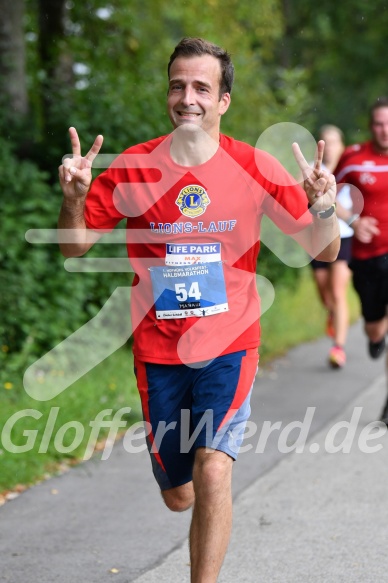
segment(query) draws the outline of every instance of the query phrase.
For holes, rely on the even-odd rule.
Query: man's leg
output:
[[[231,482],[233,461],[231,457],[220,451],[209,451],[202,447],[197,449],[196,454],[193,473],[193,479],[195,498],[190,534],[191,578],[191,583],[215,583],[222,565],[229,542],[232,522],[232,505]]]
[[[162,491],[161,493],[165,503],[170,510],[178,512],[184,511],[194,505],[190,533],[191,583],[215,583],[222,565],[229,542],[232,522],[232,504],[231,483],[233,459],[225,453],[213,450],[209,451],[202,447],[197,449],[193,472],[193,481],[178,487]]]
[[[387,316],[377,321],[371,322],[365,322],[365,332],[369,339],[373,343],[377,343],[381,341],[385,336],[387,332],[388,327]]]
[[[328,267],[323,268],[318,267],[313,270],[313,274],[316,284],[319,296],[322,303],[325,308],[330,312],[332,309],[332,299],[330,287],[329,276],[329,271]]]
[[[258,355],[255,348],[221,356],[199,369],[191,369],[182,365],[168,366],[137,362],[136,371],[144,416],[152,428],[148,441],[154,473],[161,489],[162,496],[168,508],[179,513],[194,505],[190,535],[190,542],[192,562],[192,583],[215,583],[223,561],[230,537],[232,508],[231,485],[232,467],[243,438],[245,423],[250,413],[249,399],[258,363]],[[191,407],[192,433],[190,440],[195,436],[195,445],[186,452],[187,442],[181,443],[181,419],[175,413],[182,413]],[[171,402],[174,398],[177,404],[173,418],[171,414]],[[210,452],[204,448],[208,443],[213,448]],[[162,419],[162,432],[158,430]],[[182,394],[186,395],[183,401]]]
[[[334,323],[335,335],[334,340],[337,345],[343,347],[345,344],[347,335],[349,320],[349,314],[347,298],[347,289],[351,273],[345,260],[338,260],[331,264],[330,271],[330,281],[333,299]]]
[[[345,344],[347,335],[348,325],[347,287],[350,277],[350,272],[347,262],[342,259],[338,259],[331,264],[329,269],[330,277],[330,286],[333,303],[332,307],[333,321],[333,345],[329,352],[329,363],[332,368],[340,368],[344,366],[346,362]]]
[[[360,298],[362,313],[364,320],[364,329],[369,341],[369,355],[375,359],[380,357],[383,353],[385,349],[385,336],[387,332],[388,325],[386,310],[388,298],[386,296],[388,288],[388,272],[370,264],[368,260],[363,261],[353,261],[351,265],[353,272],[353,285]]]
[[[233,461],[237,456],[244,434],[245,425],[250,413],[250,395],[258,364],[257,350],[251,349],[221,356],[203,369],[197,380],[193,394],[192,414],[194,427],[198,429],[204,419],[208,421],[197,436],[193,470],[193,483],[195,498],[190,535],[191,583],[215,583],[222,565],[229,541],[232,521],[232,505],[231,484]],[[207,414],[211,409],[211,423]]]
[[[360,298],[364,323],[364,329],[369,341],[369,355],[375,359],[380,357],[385,351],[385,338],[388,328],[388,318],[387,314],[388,300],[388,272],[385,268],[380,270],[381,265],[374,263],[373,266],[369,260],[352,262],[353,276],[353,284]],[[387,397],[380,419],[388,424],[388,399]],[[387,376],[388,381],[388,353],[386,356]]]
[[[382,408],[380,419],[383,422],[388,426],[388,396],[387,394],[386,400]],[[387,390],[388,388],[388,350],[386,353],[386,362],[385,362]]]
[[[387,332],[387,325],[388,327],[387,317],[385,317],[380,320],[371,322],[365,322],[364,328],[369,340],[369,344],[368,348],[371,358],[376,359],[380,357],[385,350],[386,343],[385,340],[385,336]]]

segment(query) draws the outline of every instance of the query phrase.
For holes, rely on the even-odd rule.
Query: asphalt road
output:
[[[388,513],[386,499],[388,476],[387,454],[388,438],[386,432],[372,436],[368,424],[378,418],[386,393],[383,359],[373,362],[367,357],[365,340],[359,323],[351,328],[348,344],[348,365],[343,371],[330,370],[325,363],[330,344],[327,338],[298,347],[259,372],[252,400],[251,435],[244,443],[244,450],[234,468],[234,524],[231,545],[219,579],[221,583],[276,583],[376,582],[387,578]],[[152,475],[147,453],[128,453],[118,441],[109,459],[103,461],[96,457],[59,476],[34,487],[0,508],[0,581],[14,583],[98,583],[113,581],[117,583],[181,583],[189,581],[187,535],[190,513],[172,514],[164,507]],[[368,450],[380,445],[373,454]]]

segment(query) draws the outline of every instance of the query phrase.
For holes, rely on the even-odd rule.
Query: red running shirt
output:
[[[367,244],[361,242],[354,236],[352,255],[357,259],[367,259],[388,253],[388,155],[379,154],[374,150],[372,142],[368,141],[362,144],[356,144],[346,149],[340,160],[335,172],[337,183],[347,183],[356,187],[361,192],[363,199],[363,209],[360,216],[366,216],[375,217],[378,221],[379,235],[374,236],[371,242]],[[355,203],[358,193],[351,190],[351,195]]]
[[[307,211],[307,200],[304,192],[273,157],[246,144],[221,134],[219,148],[214,156],[204,164],[193,167],[183,167],[173,162],[170,155],[171,134],[130,148],[121,154],[106,171],[95,179],[87,196],[85,212],[86,227],[96,230],[112,230],[122,218],[127,220],[126,236],[128,255],[138,283],[131,290],[131,313],[134,336],[134,354],[141,361],[169,364],[192,363],[210,359],[223,354],[256,347],[260,344],[260,302],[256,287],[256,265],[260,244],[260,225],[263,214],[267,214],[284,233],[291,234],[299,231],[311,223],[311,215]],[[167,249],[184,249],[184,260],[191,264],[201,263],[203,248],[219,251],[223,267],[225,286],[229,309],[225,312],[203,317],[182,317],[175,319],[157,319],[149,269],[166,265]]]

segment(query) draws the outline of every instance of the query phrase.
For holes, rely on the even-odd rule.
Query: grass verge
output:
[[[27,395],[23,388],[21,377],[19,383],[3,383],[1,399],[0,426],[2,428],[0,450],[0,492],[44,479],[54,472],[80,460],[89,458],[95,449],[101,448],[108,435],[111,426],[111,437],[115,437],[124,428],[117,425],[121,422],[125,429],[141,418],[141,410],[133,370],[133,357],[129,347],[122,347],[58,396],[46,402],[37,401]],[[55,375],[62,375],[60,370],[41,381],[47,383],[55,383]],[[97,427],[105,423],[106,427]]]

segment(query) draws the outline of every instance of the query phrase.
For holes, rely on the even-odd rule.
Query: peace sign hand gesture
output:
[[[335,201],[336,197],[336,182],[334,176],[322,168],[322,162],[325,145],[324,141],[320,140],[317,145],[317,149],[313,169],[308,163],[304,157],[297,142],[292,145],[294,156],[302,172],[304,182],[303,187],[307,195],[309,204],[317,211],[323,211],[329,209]]]
[[[73,157],[65,159],[59,169],[59,176],[60,184],[64,194],[65,198],[69,199],[77,200],[85,198],[89,189],[92,179],[91,167],[93,162],[100,150],[103,142],[103,136],[98,134],[91,148],[83,158],[81,155],[81,149],[80,142],[77,131],[74,127],[70,127],[69,132],[72,148]]]

